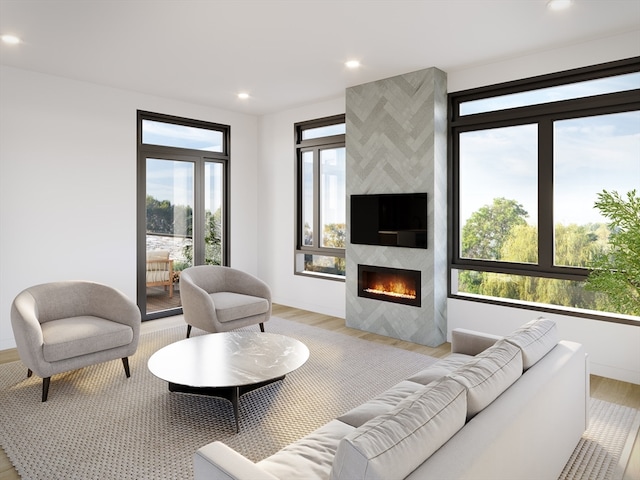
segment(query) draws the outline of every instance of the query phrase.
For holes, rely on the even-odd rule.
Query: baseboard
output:
[[[9,348],[11,349],[0,350],[0,364],[7,363],[8,363],[19,360],[19,356],[18,352],[16,348]]]

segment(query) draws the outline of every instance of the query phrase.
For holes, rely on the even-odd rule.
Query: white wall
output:
[[[259,232],[258,236],[259,252],[259,276],[272,287],[273,302],[344,318],[345,314],[345,284],[342,282],[312,278],[294,275],[295,221],[295,172],[294,123],[345,113],[345,97],[341,96],[337,98],[274,114],[261,117],[259,124],[260,163],[259,172],[260,183],[259,200]]]
[[[512,59],[455,71],[448,72],[449,92],[461,90],[612,61],[640,56],[640,29],[590,42],[571,45],[545,52],[540,52]],[[543,315],[556,320],[562,338],[576,341],[585,345],[586,351],[590,354],[591,370],[594,374],[625,381],[640,384],[640,325],[624,325],[563,315]],[[448,299],[448,339],[452,328],[468,328],[503,335],[529,320],[541,316],[540,312],[514,308],[497,306],[456,299]]]
[[[448,71],[448,92],[453,92],[546,74],[634,57],[640,55],[640,29],[615,35],[609,36],[597,40],[558,47],[552,50],[537,52],[515,58],[503,60],[481,65],[472,66],[462,69]]]
[[[32,284],[65,279],[85,279],[106,283],[120,289],[132,299],[136,299],[136,113],[138,109],[227,124],[231,126],[231,237],[232,241],[231,264],[250,272],[257,273],[257,140],[258,121],[256,117],[176,102],[154,97],[7,67],[0,68],[0,349],[13,348],[15,344],[10,323],[10,304],[18,292]]]

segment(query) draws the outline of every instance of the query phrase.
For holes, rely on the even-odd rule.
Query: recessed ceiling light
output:
[[[7,34],[5,34],[0,37],[3,42],[9,44],[17,44],[21,43],[21,41],[19,37],[13,35]]]
[[[239,99],[247,99],[249,98],[249,94],[245,92],[240,92],[242,93],[238,93],[238,95],[237,95]]]
[[[348,68],[353,69],[357,68],[360,66],[360,62],[357,60],[350,60],[346,62],[345,63],[345,64]]]
[[[568,8],[572,5],[573,1],[574,0],[549,0],[547,3],[547,7],[552,10],[563,10]]]

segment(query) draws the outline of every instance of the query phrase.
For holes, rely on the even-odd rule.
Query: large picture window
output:
[[[640,190],[640,59],[636,58],[506,84],[454,93],[449,96],[451,147],[450,163],[451,215],[450,245],[451,295],[487,301],[525,304],[529,307],[576,312],[581,315],[610,317],[627,313],[610,311],[601,294],[583,288],[594,254],[607,251],[609,231],[606,220],[595,206],[599,194],[604,190],[617,192],[624,196],[633,189]]]
[[[344,115],[295,124],[296,146],[296,175],[297,183],[295,273],[322,276],[335,279],[344,279],[345,271],[346,205],[345,174],[345,122]]]

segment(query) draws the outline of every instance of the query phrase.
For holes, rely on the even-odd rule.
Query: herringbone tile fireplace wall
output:
[[[447,251],[447,187],[446,129],[447,121],[446,74],[435,67],[349,88],[346,92],[346,114],[347,194],[428,192],[428,249],[362,245],[347,243],[346,324],[351,327],[429,346],[436,346],[446,341]],[[358,264],[421,270],[422,307],[395,304],[357,296],[357,276]],[[350,216],[348,211],[347,220],[349,232]]]

